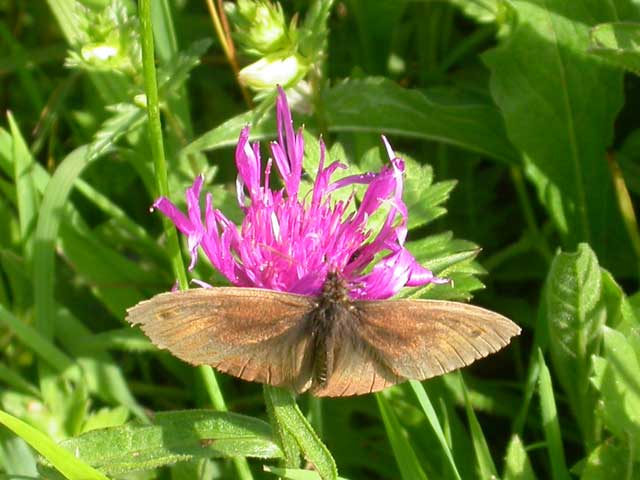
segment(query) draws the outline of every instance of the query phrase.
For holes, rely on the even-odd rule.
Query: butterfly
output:
[[[473,305],[450,301],[401,299],[397,300],[350,300],[346,285],[335,275],[329,275],[320,295],[310,296],[254,288],[234,287],[201,288],[159,294],[128,309],[127,322],[140,327],[156,346],[169,350],[175,356],[193,365],[209,365],[222,372],[244,379],[292,389],[299,393],[307,391],[318,397],[341,397],[375,392],[409,379],[424,380],[463,367],[504,347],[521,331],[517,325],[502,315]]]

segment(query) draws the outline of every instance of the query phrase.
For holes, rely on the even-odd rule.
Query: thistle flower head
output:
[[[309,295],[319,294],[328,275],[337,274],[347,287],[352,299],[383,299],[391,297],[403,287],[447,282],[420,265],[405,247],[407,231],[407,209],[402,200],[404,162],[396,156],[386,138],[382,137],[390,162],[379,171],[331,180],[335,171],[346,167],[337,161],[326,164],[324,143],[320,140],[320,160],[311,191],[306,195],[300,194],[304,148],[302,131],[294,132],[291,115],[284,92],[280,89],[276,106],[277,112],[278,140],[270,144],[270,157],[263,167],[258,143],[249,143],[249,127],[242,129],[236,150],[237,180],[237,200],[245,215],[241,225],[236,226],[219,210],[214,207],[211,194],[206,195],[204,214],[201,210],[200,197],[204,177],[198,176],[186,192],[187,216],[163,196],[153,205],[171,219],[179,230],[187,236],[191,257],[190,269],[194,268],[200,246],[213,265],[235,286],[255,287]],[[356,184],[366,185],[366,190],[357,206],[353,193],[347,201],[332,198],[334,192]],[[375,230],[368,226],[369,218],[381,208],[387,212],[382,225]],[[271,190],[270,177],[274,164],[284,186],[281,190]]]

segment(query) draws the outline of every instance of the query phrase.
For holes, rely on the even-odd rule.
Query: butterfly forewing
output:
[[[354,303],[355,315],[359,321],[358,333],[362,342],[369,346],[376,354],[380,362],[401,379],[422,380],[445,373],[467,365],[500,349],[509,343],[510,338],[520,333],[520,328],[509,319],[494,312],[472,305],[455,302],[424,300],[389,300],[385,301],[360,301]]]
[[[167,349],[178,358],[195,365],[211,365],[222,371],[244,379],[277,385],[291,386],[300,391],[308,388],[311,368],[309,354],[308,315],[315,307],[314,298],[265,290],[231,287],[227,288],[199,289],[161,294],[139,304],[128,310],[127,320],[132,324],[139,325],[156,346]]]

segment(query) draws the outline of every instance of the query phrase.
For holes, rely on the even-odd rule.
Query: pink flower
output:
[[[270,144],[271,157],[263,170],[258,143],[249,144],[249,127],[242,129],[236,150],[238,203],[246,215],[239,228],[213,207],[211,194],[207,194],[203,219],[199,200],[204,177],[198,176],[186,193],[188,215],[184,215],[165,197],[159,198],[153,205],[173,221],[177,228],[187,237],[191,257],[190,270],[194,268],[200,246],[213,265],[235,286],[256,287],[309,295],[319,294],[329,272],[337,273],[348,286],[352,299],[384,299],[393,296],[403,287],[447,282],[420,265],[404,246],[407,233],[407,209],[402,200],[404,162],[395,155],[386,138],[382,137],[390,162],[377,173],[350,176],[331,182],[331,176],[337,169],[346,167],[337,161],[325,166],[325,146],[320,140],[320,161],[312,191],[302,199],[299,195],[304,147],[302,131],[294,132],[291,115],[284,92],[280,89],[277,104],[278,141]],[[332,199],[332,192],[356,184],[366,184],[367,188],[357,208],[352,196],[346,201]],[[380,208],[388,209],[385,220],[377,232],[367,226],[369,217]],[[283,189],[275,191],[269,187],[271,170],[274,162],[284,185]]]

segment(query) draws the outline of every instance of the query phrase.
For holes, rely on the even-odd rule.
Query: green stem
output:
[[[168,176],[163,140],[155,65],[154,42],[151,18],[151,0],[139,0],[143,69],[145,92],[147,100],[148,126],[151,150],[154,164],[157,194],[161,196],[169,196]],[[163,225],[167,238],[167,247],[169,251],[172,268],[181,290],[187,290],[188,282],[181,253],[176,230],[168,218],[163,217]],[[210,367],[202,366],[198,369],[215,410],[226,411],[226,406],[214,373]],[[233,461],[240,478],[244,480],[252,480],[252,475],[247,462],[245,458],[235,458]]]
[[[163,142],[155,64],[153,34],[151,20],[151,0],[140,0],[139,5],[144,83],[147,101],[148,127],[151,151],[154,165],[157,195],[162,196],[169,196],[168,176]],[[185,271],[176,231],[169,218],[163,217],[163,224],[167,239],[167,247],[169,251],[172,268],[182,291],[188,288],[188,282]]]

